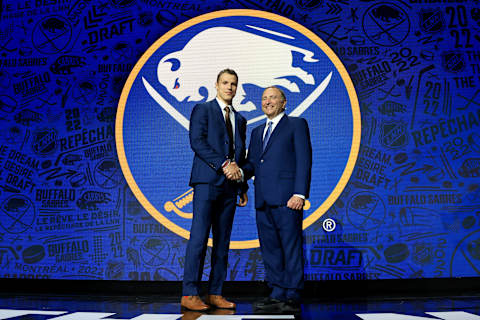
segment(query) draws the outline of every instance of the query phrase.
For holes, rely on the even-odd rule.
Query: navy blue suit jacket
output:
[[[285,206],[290,198],[295,194],[302,194],[308,199],[309,195],[311,176],[312,150],[308,125],[305,119],[284,115],[272,133],[265,150],[263,150],[263,133],[265,128],[265,124],[259,126],[252,130],[246,165],[243,169],[246,177],[248,178],[254,175],[255,195],[255,207],[259,208],[266,204],[273,206]]]
[[[192,111],[190,122],[189,135],[191,147],[195,154],[194,157],[190,180],[190,187],[200,183],[209,184],[215,186],[221,186],[224,182],[226,178],[221,167],[224,162],[228,157],[229,140],[224,118],[223,114],[217,101],[215,99],[205,103],[195,105]],[[245,147],[246,129],[246,119],[234,110],[235,118],[235,160],[241,168],[245,163],[246,145]]]

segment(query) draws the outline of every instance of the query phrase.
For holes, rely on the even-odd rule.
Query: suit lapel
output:
[[[239,145],[242,140],[240,134],[240,119],[239,114],[235,111],[233,107],[232,106],[232,111],[234,112],[235,130],[235,150],[240,150],[242,146],[240,145]]]
[[[273,131],[262,154],[268,151],[268,150],[277,137],[280,135],[283,129],[287,124],[288,121],[286,113],[281,119]],[[263,148],[263,129],[262,131],[262,137],[261,135],[262,142],[261,144]],[[261,127],[265,128],[265,124]]]
[[[224,117],[219,105],[215,98],[211,103],[211,107],[213,108],[213,112],[215,119],[215,121],[219,123],[219,126],[226,136],[227,134],[228,136],[227,132]]]
[[[263,133],[265,129],[266,124],[264,122],[264,124],[258,127],[258,133],[256,138],[258,146],[259,146],[259,150],[262,151],[262,155],[263,153]]]

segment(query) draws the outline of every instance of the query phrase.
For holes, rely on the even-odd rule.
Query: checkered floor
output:
[[[205,313],[181,311],[178,297],[169,297],[154,295],[63,295],[14,294],[2,293],[0,297],[0,320],[7,319],[24,320],[28,319],[73,320],[120,319],[151,320],[181,319],[185,320],[198,319],[202,320],[227,319],[233,320],[248,319],[324,319],[347,320],[353,319],[376,320],[431,320],[435,319],[452,320],[480,320],[480,294],[476,296],[421,298],[408,297],[387,299],[373,298],[366,298],[362,300],[353,300],[323,301],[310,298],[303,301],[301,314],[259,314],[254,312],[253,308],[254,298],[242,297],[229,297],[237,303],[237,307],[235,311],[217,309]]]

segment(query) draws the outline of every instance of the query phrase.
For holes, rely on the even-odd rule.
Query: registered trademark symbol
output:
[[[322,225],[325,232],[331,232],[335,230],[336,226],[336,224],[334,220],[330,218],[328,218],[324,220]]]

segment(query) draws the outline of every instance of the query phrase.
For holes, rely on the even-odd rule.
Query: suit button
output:
[[[228,144],[230,142],[226,141],[225,140],[225,144]]]
[[[264,159],[261,159],[260,162],[263,163],[264,161]]]

